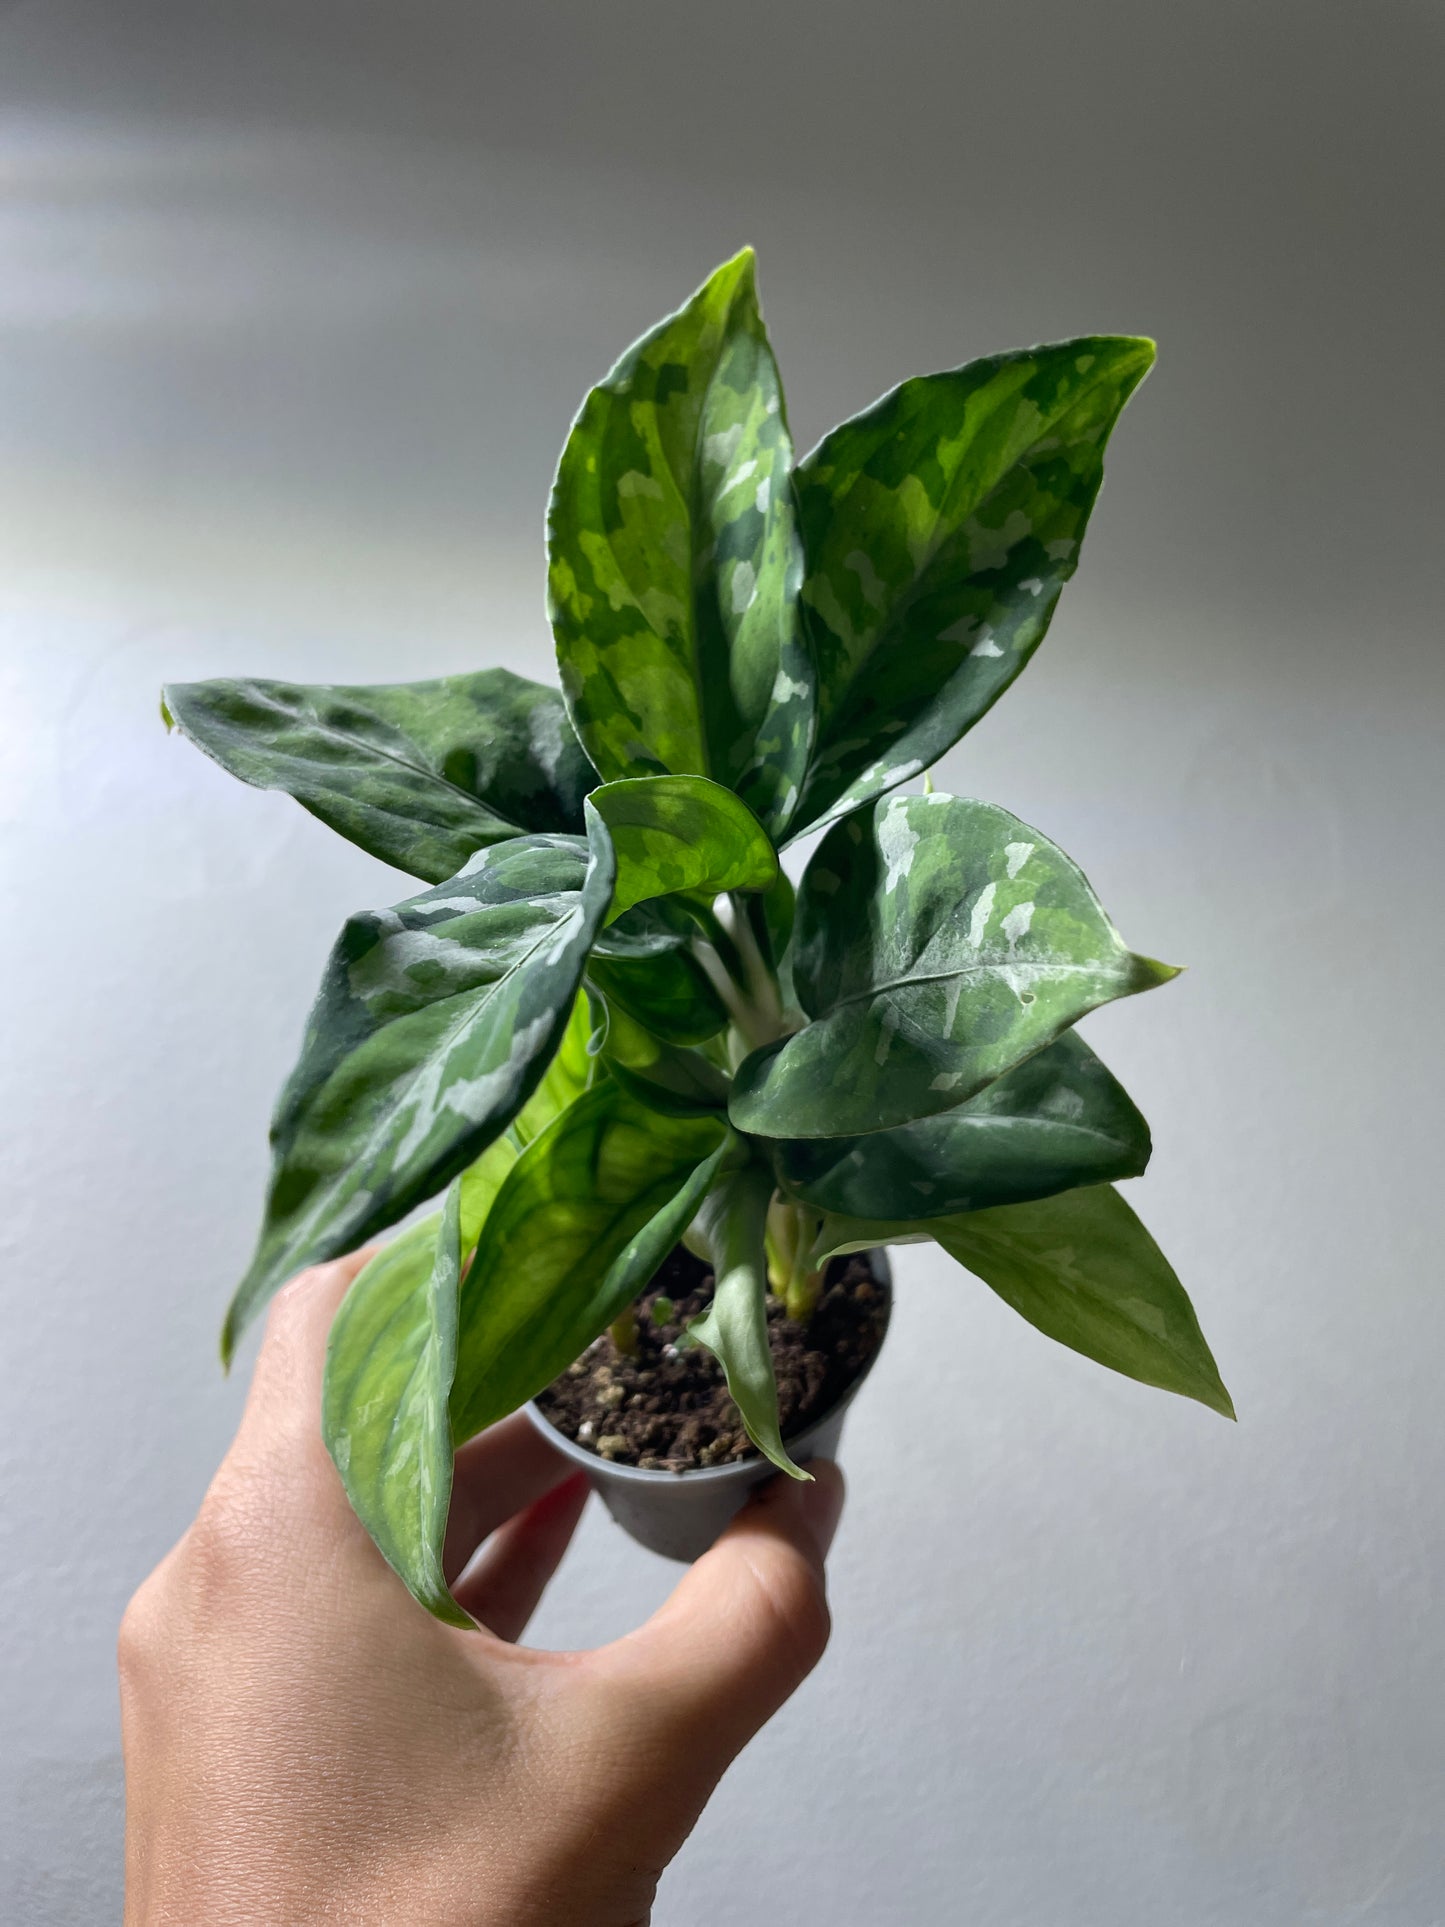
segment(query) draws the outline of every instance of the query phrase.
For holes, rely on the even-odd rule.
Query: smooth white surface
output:
[[[1092,1019],[1087,1028],[1155,1124],[1156,1166],[1132,1196],[1187,1280],[1242,1415],[1237,1428],[1055,1350],[941,1258],[903,1251],[894,1335],[848,1426],[851,1497],[832,1568],[837,1633],[823,1668],[734,1771],[662,1889],[662,1927],[758,1922],[1013,1927],[1429,1927],[1444,1920],[1445,1695],[1438,988],[1440,955],[1439,12],[1425,6],[1049,6],[419,7],[170,5],[58,3],[0,18],[0,861],[4,862],[0,1625],[0,1918],[33,1927],[117,1917],[120,1807],[111,1641],[125,1597],[184,1526],[231,1431],[244,1383],[216,1370],[215,1331],[256,1220],[268,1110],[339,919],[406,886],[279,798],[241,789],[157,724],[159,682],[230,671],[359,681],[499,663],[548,676],[539,530],[551,467],[577,400],[623,344],[746,238],[755,242],[800,446],[900,376],[1027,340],[1103,327],[1155,333],[1162,360],[1122,427],[1081,574],[1030,672],[944,768],[951,786],[1006,802],[1077,855],[1133,943],[1193,968],[1177,987]],[[566,1644],[614,1634],[662,1597],[670,1572],[591,1515],[535,1637]]]

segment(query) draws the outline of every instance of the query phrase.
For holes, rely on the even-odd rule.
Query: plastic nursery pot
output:
[[[689,1563],[707,1550],[747,1500],[753,1488],[775,1474],[775,1468],[759,1454],[728,1464],[679,1472],[650,1469],[610,1462],[562,1434],[533,1402],[524,1409],[554,1448],[585,1472],[615,1521],[642,1546],[671,1559]],[[803,1431],[785,1440],[794,1461],[837,1457],[846,1412],[872,1368],[886,1336],[892,1308],[892,1273],[885,1250],[873,1249],[866,1254],[875,1280],[885,1294],[884,1322],[878,1345],[860,1372],[831,1408]]]

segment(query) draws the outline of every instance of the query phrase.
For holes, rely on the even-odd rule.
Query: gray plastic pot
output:
[[[524,1409],[556,1450],[586,1472],[614,1520],[638,1543],[666,1557],[689,1563],[707,1550],[746,1501],[753,1488],[775,1474],[771,1463],[757,1455],[726,1465],[674,1472],[611,1463],[560,1433],[533,1402]],[[878,1356],[876,1349],[868,1364],[833,1407],[804,1432],[787,1441],[790,1454],[800,1465],[810,1458],[833,1458],[837,1455],[845,1414]],[[867,1253],[875,1279],[886,1291],[886,1307],[882,1344],[892,1307],[892,1274],[885,1251],[878,1248]]]

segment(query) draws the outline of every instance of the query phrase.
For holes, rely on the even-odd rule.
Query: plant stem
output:
[[[702,939],[694,939],[692,947],[694,957],[726,1010],[730,1021],[749,1051],[771,1040],[736,981],[726,969],[717,951],[711,943]]]
[[[713,909],[698,916],[708,936],[694,938],[692,947],[695,958],[722,1003],[744,1047],[741,1055],[774,1041],[784,1033],[783,1005],[777,978],[762,955],[747,918],[745,907],[719,896]]]
[[[807,1272],[800,1269],[794,1275],[785,1294],[785,1309],[788,1317],[802,1326],[807,1326],[816,1310],[822,1291],[825,1274],[822,1270]]]
[[[781,1034],[783,1011],[780,988],[775,973],[763,956],[752,928],[746,904],[732,894],[726,901],[726,925],[740,956],[745,986],[762,1020],[772,1028],[774,1035]]]
[[[730,924],[717,915],[716,906],[723,899],[716,899],[713,907],[693,906],[692,914],[705,932],[707,939],[716,951],[724,968],[735,983],[742,986],[744,979],[743,961],[735,944]]]
[[[811,1318],[821,1294],[824,1276],[823,1269],[809,1270],[806,1261],[816,1223],[816,1215],[805,1208],[775,1196],[769,1207],[767,1233],[769,1283],[775,1294],[783,1298],[787,1316],[805,1326]]]
[[[616,1349],[621,1355],[629,1357],[636,1356],[638,1349],[638,1329],[635,1308],[630,1304],[609,1327],[609,1333]]]

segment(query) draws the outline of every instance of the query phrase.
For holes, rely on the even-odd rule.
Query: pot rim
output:
[[[771,1474],[779,1471],[754,1447],[748,1457],[719,1466],[694,1467],[683,1470],[641,1467],[608,1460],[563,1434],[531,1399],[521,1408],[536,1427],[562,1455],[596,1476],[622,1483],[725,1484],[744,1477],[757,1478],[761,1466]],[[814,1434],[848,1406],[875,1366],[890,1326],[894,1300],[892,1272],[885,1247],[869,1247],[865,1254],[871,1261],[875,1280],[885,1291],[885,1312],[877,1346],[857,1376],[836,1400],[784,1445],[804,1445]]]

